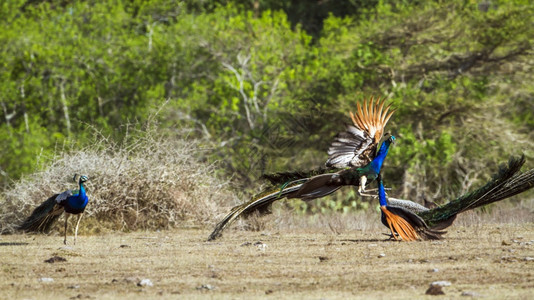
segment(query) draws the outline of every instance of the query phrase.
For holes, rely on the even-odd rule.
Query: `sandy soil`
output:
[[[299,230],[284,232],[269,231],[259,232],[229,230],[221,239],[214,242],[206,242],[207,230],[182,230],[109,234],[98,236],[80,236],[77,245],[64,247],[60,235],[0,235],[0,299],[118,299],[195,299],[199,298],[234,299],[268,298],[273,299],[382,299],[444,298],[424,294],[433,281],[447,281],[451,284],[442,289],[446,298],[468,298],[461,295],[479,296],[485,299],[530,299],[534,293],[534,223],[518,225],[479,225],[466,227],[454,226],[446,236],[447,240],[409,243],[386,240],[386,229],[368,231],[351,231],[340,234]],[[67,261],[44,262],[56,256]]]

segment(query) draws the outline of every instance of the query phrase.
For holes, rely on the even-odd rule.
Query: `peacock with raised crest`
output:
[[[465,194],[443,205],[430,209],[411,201],[392,198],[387,198],[381,176],[377,179],[380,206],[382,211],[382,223],[389,228],[394,238],[407,241],[437,239],[441,239],[445,233],[444,229],[452,225],[458,214],[475,208],[480,207],[517,195],[534,187],[534,168],[523,173],[519,172],[526,159],[522,157],[511,157],[507,165],[501,165],[498,172],[483,186],[471,192]]]
[[[68,219],[71,214],[77,216],[74,239],[74,244],[76,243],[78,227],[84,211],[89,201],[84,184],[88,179],[86,175],[81,175],[78,180],[79,190],[68,190],[59,194],[53,195],[36,208],[34,210],[30,216],[17,228],[20,230],[26,232],[48,233],[57,219],[65,212],[65,220],[64,227],[65,231],[64,240],[65,245],[67,242],[67,231]],[[76,181],[77,175],[75,173],[73,180]]]
[[[335,138],[328,151],[329,158],[326,163],[326,168],[307,172],[288,172],[265,176],[274,185],[255,196],[249,201],[243,204],[236,206],[218,223],[207,240],[213,240],[220,236],[222,231],[240,216],[246,216],[256,211],[262,212],[267,211],[273,202],[285,198],[298,198],[306,201],[326,196],[347,185],[358,186],[359,195],[365,195],[366,184],[376,179],[388,152],[389,147],[395,138],[384,133],[384,129],[394,111],[390,111],[390,105],[385,106],[385,101],[371,98],[370,101],[364,101],[363,105],[357,104],[357,114],[350,113],[353,124],[347,126],[346,131],[339,133]]]

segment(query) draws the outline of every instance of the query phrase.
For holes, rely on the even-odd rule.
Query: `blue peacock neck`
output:
[[[82,197],[86,197],[86,192],[84,187],[83,182],[79,182],[79,187],[80,187],[79,191],[79,195]]]
[[[76,209],[84,209],[88,202],[88,197],[87,197],[85,188],[83,182],[80,181],[79,184],[79,191],[78,195],[76,195],[74,202],[75,203],[71,203],[71,206]]]
[[[389,148],[394,137],[391,137],[383,142],[377,154],[377,155],[370,164],[371,169],[373,170],[375,174],[379,174],[383,163],[387,155]]]
[[[384,187],[383,184],[381,177],[378,182],[378,186],[379,202],[380,206],[387,206],[387,200]]]

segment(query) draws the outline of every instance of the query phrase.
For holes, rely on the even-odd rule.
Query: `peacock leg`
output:
[[[83,213],[80,213],[78,216],[78,217],[75,229],[74,244],[74,245],[76,244],[77,234],[78,229],[80,221],[83,215]]]
[[[367,177],[365,175],[360,177],[360,183],[358,189],[358,194],[360,195],[364,195],[366,182],[367,182]]]
[[[378,196],[378,192],[377,194],[373,194],[363,193],[359,192],[359,195],[362,196],[377,198]],[[368,189],[364,191],[366,192],[376,192],[379,190],[376,188],[372,188],[374,189]],[[391,190],[391,188],[384,188],[384,190]],[[387,196],[387,193],[386,194]]]
[[[66,246],[67,242],[67,231],[68,219],[70,215],[69,213],[65,213],[65,217],[64,232],[64,243]]]

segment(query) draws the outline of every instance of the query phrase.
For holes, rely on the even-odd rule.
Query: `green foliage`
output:
[[[0,7],[0,72],[0,89],[2,110],[0,164],[3,185],[39,167],[42,159],[64,145],[84,147],[90,140],[87,128],[96,127],[112,139],[119,139],[125,134],[121,127],[137,120],[144,121],[157,109],[162,130],[172,138],[177,126],[186,125],[195,129],[189,136],[199,138],[213,151],[206,154],[206,161],[220,161],[225,174],[232,176],[236,186],[246,195],[257,190],[257,178],[264,172],[314,168],[323,165],[331,139],[349,120],[347,112],[355,109],[355,103],[372,95],[385,97],[394,103],[397,110],[387,129],[399,138],[384,166],[386,184],[405,197],[416,200],[423,195],[438,200],[465,191],[490,175],[498,163],[507,160],[508,155],[524,152],[532,159],[534,123],[532,102],[533,60],[532,46],[534,5],[527,1],[376,1],[316,4],[308,9],[294,0],[283,4],[273,1],[222,1],[210,2],[153,0],[149,1],[59,1],[6,1]],[[349,210],[363,207],[348,188],[323,202],[315,202],[309,210]]]

